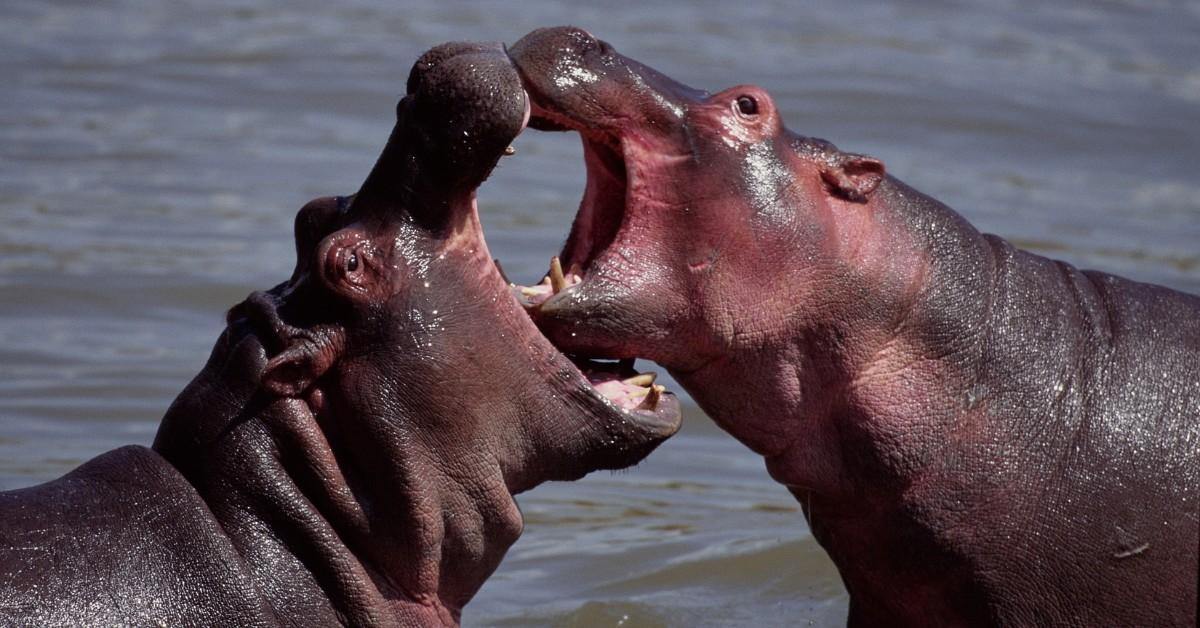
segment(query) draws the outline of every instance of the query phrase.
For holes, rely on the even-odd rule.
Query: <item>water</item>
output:
[[[383,145],[410,64],[422,50],[448,39],[514,40],[536,26],[574,22],[686,83],[713,90],[748,81],[772,91],[791,129],[884,159],[892,173],[958,209],[977,225],[1043,254],[1200,293],[1200,4],[1150,0],[1057,2],[926,0],[885,5],[819,0],[804,4],[694,1],[672,9],[637,1],[569,8],[541,0],[514,4],[196,1],[157,3],[105,0],[38,2],[11,0],[0,5],[0,73],[6,85],[0,117],[0,488],[16,488],[56,477],[89,457],[123,443],[149,443],[163,410],[201,366],[222,326],[222,311],[252,291],[282,281],[292,268],[291,219],[310,197],[354,191]],[[768,478],[759,460],[690,408],[686,429],[635,470],[538,488],[520,499],[528,521],[526,533],[465,613],[467,624],[501,626],[841,625],[847,602],[836,573],[809,535],[791,497]],[[515,280],[535,279],[565,234],[582,189],[583,169],[575,137],[527,133],[480,194],[490,246]]]

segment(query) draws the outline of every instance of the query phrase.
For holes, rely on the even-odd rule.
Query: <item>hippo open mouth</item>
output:
[[[625,207],[626,179],[625,163],[618,139],[613,136],[597,135],[593,139],[584,134],[585,156],[588,174],[587,190],[572,232],[561,255],[552,257],[548,271],[540,283],[530,286],[510,283],[510,289],[521,306],[531,313],[539,312],[548,301],[557,298],[569,298],[571,289],[580,284],[594,260],[608,251],[621,227]],[[602,354],[596,355],[589,351],[569,354],[570,359],[577,365],[599,394],[623,410],[654,410],[665,391],[664,387],[654,383],[657,375],[652,372],[639,373],[633,370],[634,360],[632,356],[613,355],[607,357],[620,359],[614,362]],[[542,108],[531,98],[532,107],[530,125],[543,130],[557,129],[558,123],[553,112]]]
[[[488,261],[481,281],[486,293],[494,294],[494,289],[512,294],[520,308],[507,315],[509,324],[516,325],[512,340],[524,346],[544,368],[542,375],[547,381],[548,395],[579,404],[582,391],[590,401],[584,411],[604,425],[611,435],[609,451],[588,452],[585,472],[594,468],[622,468],[637,462],[659,442],[676,431],[682,416],[677,398],[655,382],[656,374],[652,372],[636,372],[633,359],[601,355],[578,355],[560,352],[522,311],[543,292],[549,295],[554,285],[561,288],[565,279],[558,264],[547,277],[543,288],[519,288],[508,282],[498,261],[490,258],[478,216],[477,190],[472,190],[467,200],[466,219],[458,236],[447,240],[455,249],[471,251],[471,257]],[[523,131],[533,118],[532,100],[524,93],[525,113],[518,132]],[[567,477],[575,473],[571,470],[562,470]],[[495,306],[507,310],[501,302]]]
[[[673,344],[671,336],[686,338],[693,349],[705,343],[701,333],[691,333],[685,321],[696,305],[686,293],[668,289],[668,280],[680,267],[702,273],[710,258],[685,242],[676,242],[677,232],[654,222],[663,211],[686,216],[688,208],[660,193],[668,189],[669,172],[685,168],[693,156],[677,148],[686,144],[684,119],[688,109],[708,96],[633,60],[620,56],[606,43],[575,27],[535,30],[509,49],[531,102],[530,127],[546,131],[575,131],[581,136],[587,180],[576,218],[559,256],[553,259],[547,276],[539,285],[514,287],[520,302],[557,347],[571,354],[654,360],[672,369],[688,367],[669,360],[661,347]],[[721,236],[710,227],[703,227],[709,240]]]
[[[634,359],[576,354],[565,354],[578,371],[573,377],[581,376],[590,386],[595,398],[614,407],[624,415],[633,416],[665,429],[678,423],[679,407],[674,395],[667,392],[664,386],[655,383],[658,374],[651,372],[639,372],[634,369]],[[582,273],[593,245],[589,232],[582,248],[583,252],[566,273],[558,256],[552,258],[549,271],[541,283],[534,286],[522,286],[509,281],[496,259],[493,265],[519,304],[527,310],[542,303],[564,290],[580,282]],[[525,126],[532,124],[539,128],[547,128],[548,112],[539,109],[526,92],[527,113]],[[608,154],[594,158],[607,160],[623,178],[623,161],[612,148],[606,146],[596,150],[607,150]],[[603,186],[602,190],[608,196],[622,196],[624,184],[622,180],[619,191],[613,186]],[[603,220],[614,217],[613,210],[594,213]],[[600,232],[609,234],[607,244],[615,233],[616,223],[611,228],[603,227]],[[606,202],[621,203],[619,198],[607,198]],[[531,330],[541,335],[536,326],[530,321]],[[481,231],[478,235],[482,243],[483,235]]]
[[[678,429],[681,420],[678,400],[655,383],[655,374],[635,372],[632,361],[613,355],[563,353],[537,328],[489,252],[479,218],[477,191],[531,119],[531,103],[509,56],[499,44],[450,43],[434,49],[419,58],[409,77],[406,96],[398,106],[398,123],[377,164],[359,192],[335,215],[298,219],[298,248],[309,249],[338,227],[359,225],[343,235],[346,255],[323,255],[351,296],[380,290],[397,318],[393,347],[418,354],[404,359],[439,365],[442,378],[457,382],[452,388],[427,386],[415,395],[432,395],[445,389],[449,397],[427,401],[491,414],[545,415],[538,425],[550,443],[547,462],[514,471],[509,488],[517,493],[544,479],[575,479],[595,469],[621,469],[636,463]],[[320,268],[297,268],[297,279]],[[499,391],[509,396],[502,402],[496,398]],[[475,372],[467,377],[459,365]]]
[[[673,394],[666,391],[665,387],[656,383],[657,374],[653,372],[639,372],[634,370],[634,358],[607,357],[602,355],[566,354],[566,356],[591,386],[593,393],[600,399],[625,413],[668,424],[679,411]],[[520,305],[527,310],[537,307],[556,295],[580,282],[588,259],[585,252],[577,258],[569,258],[572,262],[569,270],[565,272],[558,256],[552,258],[549,272],[540,283],[533,286],[518,285],[504,278],[513,296]],[[497,260],[496,270],[504,277]],[[588,240],[586,250],[591,250],[591,244]],[[613,212],[604,212],[604,216],[611,216]],[[530,320],[531,328],[537,329]]]

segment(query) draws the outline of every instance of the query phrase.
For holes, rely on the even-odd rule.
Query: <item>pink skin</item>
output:
[[[786,130],[767,92],[743,85],[711,95],[688,88],[612,50],[578,28],[536,30],[509,49],[534,104],[531,127],[580,132],[589,176],[583,201],[560,257],[564,267],[578,269],[580,280],[525,304],[543,332],[567,353],[653,360],[665,366],[719,425],[766,459],[767,470],[800,500],[814,533],[838,566],[851,593],[851,625],[962,625],[1054,623],[1193,626],[1195,620],[1200,464],[1193,452],[1200,433],[1200,299],[1038,258],[975,230],[952,210],[884,174],[883,163]],[[1148,383],[1168,372],[1171,389]],[[1149,469],[1138,461],[1147,456],[1166,463]]]

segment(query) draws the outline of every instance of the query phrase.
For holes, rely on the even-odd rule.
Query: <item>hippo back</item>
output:
[[[203,501],[178,471],[152,450],[138,446],[128,446],[101,455],[59,479],[33,487],[0,493],[0,625],[266,625],[276,623],[245,573],[240,557]]]

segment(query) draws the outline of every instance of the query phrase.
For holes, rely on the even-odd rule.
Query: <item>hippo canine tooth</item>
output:
[[[560,260],[557,256],[552,256],[550,264],[550,272],[549,276],[552,290],[552,292],[556,294],[566,288],[566,282]]]
[[[513,146],[509,145],[504,150],[503,154],[506,156],[511,156],[515,154],[516,150]]]
[[[652,385],[656,379],[657,374],[653,372],[646,373],[642,373],[632,377],[622,380],[624,384],[647,387]]]
[[[655,410],[663,392],[665,392],[665,386],[655,384],[648,389],[645,397],[636,409],[643,410]]]

